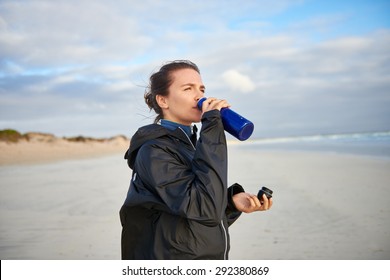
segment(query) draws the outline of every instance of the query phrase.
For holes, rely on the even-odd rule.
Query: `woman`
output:
[[[120,211],[122,227],[122,259],[228,259],[229,245],[228,227],[244,212],[268,210],[272,205],[272,199],[268,200],[264,195],[262,203],[255,195],[245,193],[239,183],[227,188],[227,146],[220,114],[221,108],[230,107],[227,101],[209,97],[202,105],[202,110],[197,109],[197,101],[204,96],[205,90],[198,67],[190,61],[174,61],[165,65],[150,77],[150,86],[144,97],[147,105],[157,113],[155,123],[140,128],[132,138],[130,146],[125,156],[133,173],[126,200]],[[191,123],[202,122],[199,140],[196,142],[196,130]]]

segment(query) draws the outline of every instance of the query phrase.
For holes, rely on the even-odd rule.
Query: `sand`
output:
[[[55,161],[67,159],[78,159],[96,157],[102,156],[125,151],[129,145],[129,139],[119,136],[108,139],[104,139],[100,141],[96,140],[87,140],[84,142],[74,142],[66,140],[62,138],[50,137],[38,133],[36,136],[28,141],[22,140],[16,143],[0,141],[0,166],[4,165],[21,164],[30,164],[54,162]]]
[[[231,257],[237,259],[330,259],[334,260],[345,259],[390,259],[390,159],[339,154],[307,152],[246,151],[238,150],[231,151],[230,164],[230,179],[239,181],[249,191],[256,192],[262,184],[274,190],[274,205],[270,211],[244,215],[231,227],[232,243]]]
[[[239,145],[230,145],[229,150],[229,183],[241,183],[247,191],[255,193],[263,184],[274,190],[274,207],[268,211],[242,215],[238,221],[230,227],[231,243],[230,259],[280,259],[284,260],[337,259],[390,259],[390,253],[390,159],[384,158],[317,152],[278,151],[253,148],[243,148]],[[101,145],[90,147],[84,144],[67,149],[63,147],[35,146],[34,152],[24,146],[1,148],[0,185],[0,259],[12,259],[88,259],[99,260],[120,258],[120,226],[118,213],[126,194],[131,172],[123,158],[124,147],[108,148]],[[15,151],[19,151],[17,157],[15,162]]]

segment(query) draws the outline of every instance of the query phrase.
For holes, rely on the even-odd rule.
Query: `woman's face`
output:
[[[163,109],[164,118],[171,121],[185,125],[190,125],[195,122],[200,122],[202,113],[197,107],[197,103],[204,95],[205,89],[200,74],[196,71],[192,69],[183,69],[174,71],[171,75],[173,81],[170,87],[168,96],[164,97],[165,103]]]

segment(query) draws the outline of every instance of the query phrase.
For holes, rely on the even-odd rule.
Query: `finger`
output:
[[[213,97],[209,97],[207,98],[206,99],[202,104],[202,108],[205,109],[209,107],[213,100],[217,99]]]
[[[226,107],[230,107],[230,104],[225,100],[223,100],[215,98],[208,98],[206,104],[208,104],[206,108],[208,110],[212,110],[216,109],[221,110],[221,109]]]
[[[255,203],[255,207],[258,209],[260,209],[262,205],[260,201],[257,197],[257,195],[252,195],[253,200]]]
[[[269,201],[265,194],[263,194],[262,199],[263,197],[263,202],[262,206],[264,210],[268,210],[269,206]]]
[[[211,106],[210,105],[213,100],[213,98],[207,98],[202,104],[202,109],[209,109],[207,108]]]
[[[247,198],[250,204],[250,209],[252,209],[256,207],[256,204],[252,196],[249,195]]]
[[[218,100],[216,104],[217,109],[219,109],[219,110],[223,108],[230,107],[230,105],[227,101],[223,99],[224,100]]]
[[[272,207],[273,203],[273,201],[271,197],[268,201],[269,201],[269,208],[267,209],[270,209]]]

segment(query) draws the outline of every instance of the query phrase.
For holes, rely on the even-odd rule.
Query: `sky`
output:
[[[155,115],[142,100],[150,75],[168,61],[188,58],[199,66],[207,95],[227,99],[234,110],[255,124],[254,138],[286,137],[290,136],[390,131],[390,1],[372,0],[306,0],[242,0],[190,1],[122,0],[111,1],[99,0],[0,0],[0,129],[12,128],[24,133],[32,131],[50,133],[60,136],[72,136],[109,137],[121,134],[130,137],[139,127],[153,122]]]

